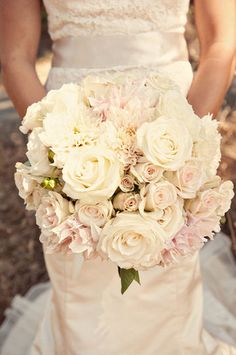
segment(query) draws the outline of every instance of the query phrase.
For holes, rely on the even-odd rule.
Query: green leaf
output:
[[[53,163],[54,162],[54,158],[55,154],[50,148],[48,151],[48,159],[50,163]]]
[[[121,281],[121,293],[124,294],[124,293],[128,288],[134,280],[138,283],[140,284],[140,280],[138,271],[133,268],[127,269],[125,269],[118,267],[118,271]]]
[[[226,222],[226,216],[222,216],[220,220],[221,225],[222,224],[225,224]]]
[[[139,273],[136,269],[135,271],[135,276],[134,280],[140,285],[141,285],[139,274]]]

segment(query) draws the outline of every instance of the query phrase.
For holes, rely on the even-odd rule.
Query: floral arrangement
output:
[[[36,221],[42,232],[40,238],[47,253],[81,253],[85,259],[97,257],[108,259],[117,264],[122,286],[122,294],[134,280],[140,283],[138,271],[157,266],[167,266],[178,261],[182,257],[191,255],[201,248],[208,239],[212,239],[214,233],[219,231],[221,218],[229,208],[233,194],[233,186],[231,181],[222,181],[216,173],[220,158],[220,138],[217,121],[212,119],[210,115],[199,118],[177,87],[170,79],[155,71],[128,71],[90,75],[81,80],[80,85],[66,84],[59,89],[48,92],[45,98],[29,107],[20,128],[23,133],[29,133],[27,148],[27,163],[16,163],[15,182],[28,210],[36,210]]]

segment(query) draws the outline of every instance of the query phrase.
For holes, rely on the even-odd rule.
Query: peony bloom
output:
[[[187,160],[191,157],[192,145],[192,139],[184,123],[179,120],[162,116],[151,122],[144,123],[137,131],[137,146],[144,154],[147,159],[154,164],[161,167],[166,170],[175,171],[182,167]]]
[[[82,253],[85,258],[90,258],[96,256],[96,252],[95,251],[97,242],[99,238],[100,228],[93,224],[89,227],[81,223],[78,217],[77,212],[67,218],[59,225],[53,229],[53,233],[57,236],[58,240],[58,248],[66,244],[68,250],[74,253]]]
[[[185,96],[182,95],[179,91],[175,89],[176,90],[169,90],[164,93],[160,96],[157,108],[157,113],[161,116],[171,117],[179,120],[184,123],[191,135],[193,140],[199,136],[200,128],[200,121],[198,116],[194,114],[194,112],[191,106],[188,102]]]
[[[194,141],[193,150],[193,156],[197,158],[203,162],[204,168],[206,175],[210,178],[215,175],[221,158],[220,144],[221,137],[218,131],[218,123],[216,120],[212,119],[210,115],[208,115],[203,117],[200,121],[201,126],[199,134]]]
[[[65,182],[63,192],[73,199],[81,199],[84,201],[89,202],[101,200],[111,197],[121,182],[121,165],[113,151],[100,147],[88,146],[90,147],[83,147],[73,150],[69,156],[63,168],[63,178]]]
[[[114,218],[107,222],[101,233],[100,239],[98,245],[98,250],[105,254],[109,259],[118,265],[123,268],[134,268],[137,270],[141,270],[159,264],[161,257],[161,252],[164,246],[166,235],[162,228],[154,221],[143,218],[139,213],[121,212]]]

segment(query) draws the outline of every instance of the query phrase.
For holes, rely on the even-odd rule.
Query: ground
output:
[[[40,242],[38,241],[39,231],[35,223],[35,218],[33,214],[26,211],[23,204],[23,200],[19,198],[15,187],[13,178],[15,162],[25,160],[25,149],[26,137],[19,132],[19,119],[9,99],[6,94],[0,80],[0,236],[0,323],[4,317],[4,311],[9,305],[13,296],[18,293],[23,295],[31,286],[39,282],[47,280],[48,278],[44,264],[43,256]],[[225,178],[230,178],[236,182],[236,139],[236,79],[235,77],[233,83],[228,93],[222,110],[218,118],[221,123],[221,130],[223,134],[222,147],[223,156],[220,171],[221,176]],[[43,31],[42,40],[37,65],[37,69],[42,80],[45,80],[50,64],[50,41],[45,31]],[[190,21],[187,28],[187,39],[189,44],[190,58],[195,69],[198,57],[198,44],[194,27]],[[223,228],[231,237],[234,241],[236,251],[235,226],[232,222],[236,220],[236,200],[234,200],[232,210],[229,221]]]

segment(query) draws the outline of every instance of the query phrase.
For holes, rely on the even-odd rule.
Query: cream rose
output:
[[[65,182],[63,192],[73,199],[81,199],[87,202],[96,200],[96,201],[105,199],[111,197],[121,182],[121,165],[113,151],[97,146],[90,146],[88,147],[82,147],[74,150],[69,156],[63,168],[63,178]]]
[[[195,216],[200,217],[206,217],[211,216],[214,214],[218,216],[222,216],[227,212],[230,207],[231,201],[234,195],[233,190],[233,185],[231,181],[226,181],[221,183],[218,187],[201,191],[198,193],[196,198],[186,202],[186,208],[189,212]]]
[[[40,187],[40,184],[42,180],[42,178],[35,176],[31,175],[31,167],[24,164],[18,162],[17,164],[16,162],[16,168],[17,170],[14,175],[15,183],[19,191],[19,195],[24,201],[26,205],[26,209],[29,210],[34,210],[39,206],[40,200],[42,196],[47,194],[46,190]]]
[[[110,219],[112,214],[113,208],[111,201],[106,200],[95,203],[95,202],[89,204],[84,202],[77,201],[75,205],[75,210],[77,213],[78,219],[83,225],[88,226],[95,225],[99,227],[101,227]]]
[[[162,228],[154,221],[145,219],[138,213],[121,212],[114,218],[105,225],[102,231],[98,245],[98,250],[105,254],[109,259],[118,265],[123,268],[130,268],[134,267],[135,269],[140,270],[159,264],[161,260],[161,252],[164,247],[164,242],[166,238],[166,235]]]
[[[41,228],[43,234],[51,233],[54,228],[65,220],[68,215],[72,212],[72,205],[69,201],[65,199],[59,194],[55,192],[49,191],[47,196],[42,197],[41,202],[36,212],[36,221],[37,225]]]
[[[130,171],[136,178],[139,182],[156,182],[161,179],[163,175],[164,169],[149,162],[143,157],[141,157],[136,165],[132,166],[131,165]]]
[[[157,219],[157,223],[161,226],[168,236],[168,238],[172,238],[181,228],[184,224],[185,222],[184,218],[183,201],[181,198],[178,198],[176,202],[170,206],[169,206],[162,210],[162,214]]]
[[[184,165],[185,161],[191,157],[192,147],[192,139],[184,123],[179,120],[168,118],[163,116],[151,122],[147,122],[138,128],[137,133],[137,147],[142,150],[147,159],[154,164],[168,170],[174,171],[177,170]]]
[[[22,121],[22,124],[19,129],[22,133],[26,134],[31,130],[38,127],[42,127],[42,124],[45,113],[43,109],[42,104],[41,102],[37,102],[35,103],[34,103],[28,107],[25,115]]]
[[[26,154],[30,163],[32,168],[31,169],[32,174],[40,176],[50,176],[51,173],[53,168],[50,164],[48,157],[48,149],[41,141],[39,137],[42,131],[42,128],[35,128],[29,136],[28,140],[27,147],[28,150]]]
[[[169,181],[177,187],[179,196],[186,199],[193,198],[195,197],[197,192],[206,180],[206,176],[204,171],[202,162],[198,160],[190,160],[185,163],[185,165],[175,172],[168,172],[165,174]]]
[[[177,198],[177,193],[176,189],[174,185],[167,181],[163,180],[155,183],[151,183],[146,186],[146,193],[145,210],[148,211],[152,211],[158,208],[159,209],[164,209],[169,206],[175,203]]]
[[[231,202],[234,196],[234,186],[232,182],[233,181],[224,181],[219,187],[219,193],[220,193],[222,197],[221,204],[218,211],[218,214],[222,216],[223,215],[230,209]]]
[[[130,211],[130,212],[138,210],[139,203],[140,199],[140,195],[131,192],[129,193],[120,192],[116,194],[113,200],[113,206],[115,209],[122,210]]]
[[[122,191],[124,192],[128,192],[133,190],[134,188],[134,177],[128,174],[127,174],[122,177],[121,182],[119,186]]]

